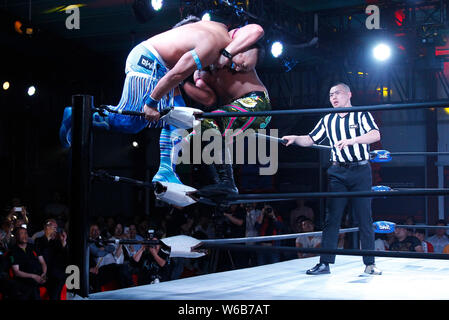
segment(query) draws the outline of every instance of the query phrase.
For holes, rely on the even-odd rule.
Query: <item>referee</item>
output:
[[[369,160],[369,144],[380,141],[380,132],[370,112],[352,112],[350,113],[335,113],[325,115],[308,135],[297,136],[293,135],[281,137],[287,140],[287,145],[296,144],[304,147],[308,147],[321,142],[327,137],[332,148],[331,155],[331,165],[328,169],[329,191],[334,192],[361,191],[370,191],[372,186],[372,175]],[[327,210],[321,246],[327,249],[336,249],[341,221],[345,207],[348,202],[348,198],[328,198],[327,203]],[[371,198],[351,198],[353,212],[359,224],[361,248],[365,250],[374,250],[374,233],[372,225],[371,206]],[[352,107],[351,100],[352,94],[349,87],[343,83],[338,83],[331,88],[329,94],[331,104],[335,108]],[[308,270],[307,274],[316,275],[330,273],[329,264],[335,263],[335,255],[323,254],[320,258],[320,262],[314,267]],[[374,265],[374,256],[364,256],[363,261],[366,267],[364,272],[368,274],[381,274],[380,270]]]

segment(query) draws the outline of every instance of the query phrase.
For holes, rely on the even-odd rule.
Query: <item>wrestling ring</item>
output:
[[[253,252],[264,251],[298,252],[316,254],[330,253],[338,255],[331,274],[315,276],[306,275],[305,271],[318,262],[319,256],[290,260],[267,265],[215,273],[143,286],[90,294],[88,290],[89,260],[87,256],[88,238],[87,232],[90,184],[98,179],[115,183],[127,183],[157,191],[157,185],[124,177],[113,176],[104,171],[92,172],[91,167],[91,143],[92,137],[91,114],[94,109],[93,97],[85,95],[73,96],[71,207],[71,211],[80,213],[71,217],[70,224],[72,260],[81,270],[81,288],[77,293],[79,298],[115,300],[332,300],[395,300],[399,299],[440,300],[449,299],[448,285],[449,255],[433,253],[377,251],[372,250],[305,248],[274,246],[259,246],[252,244],[258,242],[291,239],[299,237],[320,235],[321,232],[290,234],[263,237],[201,240],[185,236],[176,236],[155,241],[111,240],[110,242],[128,244],[134,243],[149,244],[161,243],[171,249],[170,257],[198,258],[205,255],[209,249],[240,250]],[[423,189],[394,189],[384,186],[374,186],[371,191],[351,192],[320,192],[269,194],[241,194],[223,197],[208,203],[217,206],[249,202],[283,201],[301,198],[331,198],[367,197],[374,198],[428,196],[449,196],[449,188]],[[441,108],[449,106],[448,100],[435,102],[381,105],[333,109],[329,108],[298,110],[282,110],[266,112],[254,112],[253,116],[304,114],[428,108]],[[449,154],[437,152],[391,152],[384,150],[377,150],[371,153],[372,162],[389,162],[396,156],[417,155],[432,156]],[[373,224],[376,233],[391,233],[397,227],[427,229],[439,228],[449,229],[445,226],[411,225],[398,225],[385,221],[378,221]],[[376,264],[384,273],[379,276],[371,276],[362,273],[363,264],[359,256],[376,256]],[[195,118],[246,116],[239,113],[201,113]],[[339,233],[358,232],[358,228],[341,229]],[[330,146],[313,146],[324,150]],[[139,113],[130,116],[143,116]]]

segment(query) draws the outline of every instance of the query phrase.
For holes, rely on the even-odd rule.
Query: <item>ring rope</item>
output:
[[[226,244],[241,243],[255,242],[270,241],[290,239],[295,238],[309,236],[318,236],[322,235],[322,231],[318,231],[314,232],[301,233],[291,234],[276,235],[268,236],[260,236],[256,237],[238,238],[216,239],[212,239],[202,240],[201,239],[202,243]],[[360,230],[357,226],[353,228],[347,228],[339,230],[339,234],[351,232],[356,232]]]
[[[304,109],[281,110],[263,111],[257,111],[251,112],[251,116],[277,116],[307,114],[330,113],[345,113],[365,111],[394,110],[412,109],[429,108],[445,108],[449,106],[449,102],[447,99],[443,101],[423,102],[416,103],[394,104],[389,104],[365,106],[358,106],[339,108],[326,108]],[[222,112],[218,113],[212,112],[198,114],[196,115],[198,119],[205,118],[235,117],[247,117],[247,114],[240,112]]]
[[[279,235],[265,236],[261,236],[241,238],[212,239],[202,240],[201,239],[202,243],[230,244],[237,243],[259,242],[266,241],[284,240],[289,239],[308,236],[321,236],[323,231],[316,231],[312,232],[289,234]],[[440,226],[418,225],[395,225],[395,228],[420,229],[449,229],[449,226]],[[351,232],[355,232],[359,231],[359,227],[353,227],[351,228],[345,228],[339,230],[339,234],[342,234]]]
[[[151,190],[155,190],[153,184],[143,181],[125,177],[110,175],[110,174],[103,170],[98,170],[96,171],[92,171],[91,174],[92,177],[98,179],[99,181],[110,182],[123,183],[146,188]]]
[[[264,199],[267,201],[276,201],[280,198],[287,200],[302,198],[321,198],[325,197],[330,198],[342,198],[346,197],[350,198],[355,197],[371,197],[404,196],[440,196],[449,194],[449,188],[435,188],[433,189],[413,189],[393,191],[367,191],[345,192],[315,192],[299,193],[259,194],[247,194],[229,195],[224,199],[230,203],[235,200],[244,200],[248,201]]]
[[[227,197],[211,200],[218,203],[223,202],[230,204],[238,204],[253,201],[269,201],[273,202],[280,201],[288,201],[293,199],[306,198],[321,198],[325,197],[330,198],[339,198],[366,197],[370,197],[405,196],[440,196],[449,194],[449,188],[443,188],[425,189],[421,188],[411,189],[398,189],[390,191],[368,191],[346,192],[319,192],[297,193],[284,193],[274,194],[270,193],[264,194],[248,194],[228,195]],[[92,176],[103,181],[109,181],[125,183],[154,190],[154,186],[150,183],[134,179],[110,175],[104,171],[91,172]]]
[[[213,239],[200,239],[201,242],[205,244],[230,244],[241,243],[256,242],[271,241],[291,239],[300,237],[311,236],[321,236],[323,231],[316,231],[312,232],[288,234],[266,236],[262,236],[239,238]],[[153,240],[117,239],[103,239],[100,241],[104,243],[125,244],[141,244],[154,245],[161,242],[158,240]],[[418,225],[395,225],[395,228],[420,229],[449,229],[449,226],[440,226]],[[344,228],[339,230],[339,234],[341,234],[360,231],[358,227],[353,227],[351,228]],[[89,240],[89,242],[94,243],[99,242],[96,240]]]
[[[442,100],[444,101],[423,102],[399,104],[388,104],[364,106],[359,106],[340,108],[326,108],[304,109],[281,110],[263,111],[257,111],[251,112],[251,116],[267,116],[308,114],[329,113],[340,113],[353,112],[368,111],[391,110],[416,109],[427,108],[444,108],[449,107],[449,100]],[[197,119],[208,118],[233,117],[247,117],[247,114],[240,112],[224,112],[220,113],[210,112],[194,114]],[[108,112],[117,113],[128,116],[140,116],[144,117],[146,113],[142,112],[121,110],[114,110],[105,105],[101,105],[98,107],[93,107],[100,110],[107,110]],[[168,112],[170,108],[167,108],[164,112]]]
[[[449,152],[390,152],[389,154],[393,156],[418,156],[423,155],[427,156],[444,155],[449,155]]]
[[[280,246],[237,245],[235,244],[226,244],[226,245],[215,243],[204,243],[204,245],[198,248],[218,248],[232,250],[255,251],[272,251],[295,252],[318,254],[331,254],[340,255],[363,256],[373,256],[382,257],[403,258],[432,259],[449,260],[449,254],[430,253],[412,252],[390,251],[363,250],[349,249],[335,249],[313,248],[304,248]]]

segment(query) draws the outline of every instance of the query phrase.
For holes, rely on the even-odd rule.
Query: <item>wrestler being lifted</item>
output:
[[[175,106],[185,106],[182,96],[174,94],[180,82],[190,76],[196,70],[200,70],[213,64],[215,68],[221,68],[230,63],[229,56],[236,58],[238,54],[244,51],[255,43],[261,36],[261,28],[257,25],[248,25],[231,37],[225,24],[212,21],[201,21],[198,17],[189,16],[170,30],[154,36],[134,47],[128,56],[125,69],[126,76],[122,96],[117,106],[109,106],[112,110],[145,112],[145,117],[126,116],[111,112],[93,113],[93,126],[109,130],[135,134],[148,127],[162,127],[160,142],[161,148],[159,169],[153,180],[182,184],[175,173],[171,157],[173,146],[175,128],[160,120],[160,111]],[[60,138],[64,146],[69,147],[71,143],[71,107],[67,107],[64,111],[63,119],[60,131]],[[224,48],[228,57],[223,55]]]
[[[213,178],[213,184],[200,189],[196,194],[207,198],[216,195],[237,194],[238,190],[234,181],[232,165],[226,158],[229,154],[228,146],[225,142],[233,140],[224,138],[229,135],[237,136],[249,128],[255,129],[266,128],[272,117],[252,117],[250,112],[272,110],[267,90],[257,75],[256,65],[263,60],[264,50],[257,42],[245,51],[237,54],[229,54],[228,47],[222,54],[225,58],[225,68],[208,68],[208,70],[196,70],[194,74],[194,83],[186,82],[183,88],[187,95],[204,106],[204,111],[217,112],[237,112],[248,113],[248,117],[227,117],[212,119],[206,119],[201,122],[201,131],[212,129],[220,132],[222,144],[221,161],[211,164],[208,171]],[[250,30],[241,28],[229,31],[230,37],[234,39]],[[253,24],[252,28],[261,28],[258,26]],[[261,38],[264,30],[259,30]]]

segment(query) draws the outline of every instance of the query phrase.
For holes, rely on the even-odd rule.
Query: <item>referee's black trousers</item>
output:
[[[327,210],[322,239],[322,248],[331,249],[336,249],[338,241],[339,231],[343,214],[348,200],[352,202],[352,206],[354,218],[358,223],[360,237],[361,249],[366,250],[374,250],[374,232],[372,224],[371,203],[371,198],[368,197],[364,198],[331,198],[327,199]],[[353,165],[347,166],[331,165],[328,170],[329,188],[330,192],[370,191],[372,186],[372,177],[370,163],[362,165]],[[335,255],[324,254],[320,258],[320,263],[335,263]],[[365,265],[374,264],[374,256],[364,256],[363,261]]]

